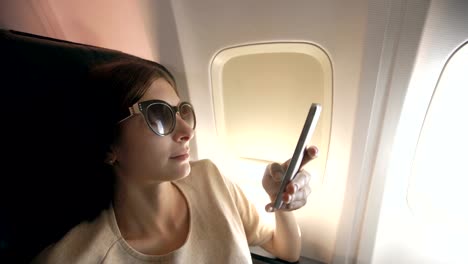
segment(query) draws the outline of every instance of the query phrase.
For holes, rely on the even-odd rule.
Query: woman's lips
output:
[[[170,159],[175,160],[183,161],[189,158],[190,157],[188,149],[187,151],[179,154],[176,154],[170,157]]]
[[[170,158],[173,160],[177,160],[181,161],[185,160],[189,158],[189,154],[187,153],[185,154],[180,155],[176,156]]]

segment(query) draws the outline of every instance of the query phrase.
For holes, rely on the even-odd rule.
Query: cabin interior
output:
[[[464,154],[468,146],[465,102],[468,97],[468,2],[464,0],[296,0],[218,1],[214,0],[116,1],[0,0],[0,15],[2,67],[3,112],[2,139],[6,158],[2,158],[0,236],[0,256],[26,261],[73,224],[74,210],[85,210],[76,197],[80,194],[81,152],[86,150],[86,142],[69,142],[74,134],[87,132],[69,120],[59,127],[52,118],[81,120],[78,114],[86,108],[79,105],[78,81],[73,81],[89,64],[105,61],[118,56],[133,56],[163,64],[175,75],[181,98],[192,102],[197,113],[197,130],[191,145],[191,159],[211,159],[218,165],[222,173],[239,184],[267,221],[275,221],[264,209],[268,196],[262,192],[261,180],[265,166],[271,162],[281,162],[291,157],[311,102],[320,103],[323,110],[310,144],[320,148],[319,158],[305,168],[314,175],[310,183],[312,192],[305,207],[295,212],[302,234],[302,263],[467,263],[468,227],[467,193],[468,177]],[[259,248],[250,248],[259,262],[276,263],[267,252]],[[57,82],[37,83],[44,76],[57,76]],[[61,69],[60,60],[77,63],[73,68]],[[67,206],[58,205],[63,196],[73,202]],[[52,224],[59,228],[53,231],[47,230]],[[42,186],[50,186],[44,194]]]

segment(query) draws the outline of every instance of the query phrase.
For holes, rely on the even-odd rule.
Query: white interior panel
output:
[[[465,72],[468,68],[468,46],[466,44],[453,54],[445,67],[434,93],[423,126],[416,151],[409,183],[408,194],[408,203],[410,208],[419,221],[428,223],[437,229],[453,229],[462,232],[468,232],[468,210],[465,209],[468,196],[466,189],[468,185],[468,173],[465,153],[468,148],[468,124],[464,122],[468,97],[468,76]]]
[[[348,178],[355,124],[360,117],[356,113],[363,49],[362,45],[365,34],[368,5],[368,0],[350,1],[287,1],[277,0],[245,1],[219,1],[211,0],[195,1],[183,0],[171,2],[173,9],[184,65],[190,98],[196,108],[197,114],[201,118],[196,133],[196,142],[198,149],[198,158],[211,158],[221,165],[222,161],[230,158],[219,152],[218,147],[221,143],[218,139],[215,118],[215,107],[212,99],[214,91],[211,82],[212,77],[206,74],[210,70],[213,59],[219,52],[228,48],[260,43],[283,42],[303,42],[317,44],[328,54],[333,66],[333,103],[330,139],[326,169],[323,183],[311,183],[312,192],[305,207],[295,213],[302,231],[303,248],[302,255],[330,263],[335,248],[336,234],[342,208],[345,186]],[[247,166],[236,168],[247,171],[242,175],[236,175],[236,179],[255,174],[257,178],[262,177],[264,169],[260,170]],[[259,195],[264,193],[260,181],[256,187],[250,188]],[[363,155],[358,153],[352,156],[353,162],[360,163]],[[221,172],[231,175],[229,167],[220,166]],[[266,199],[256,201],[263,211]],[[283,154],[289,156],[292,152]]]
[[[455,142],[463,144],[465,135],[458,134],[459,131],[445,131],[435,136],[438,140],[426,145],[426,150],[437,156],[446,155],[452,156],[424,160],[418,153],[418,141],[420,155],[431,133],[437,133],[438,129],[429,128],[436,119],[450,127],[460,129],[458,122],[467,114],[466,108],[457,108],[459,100],[466,97],[465,89],[457,89],[463,82],[450,86],[448,90],[437,86],[445,83],[444,68],[453,53],[467,41],[466,15],[468,11],[468,3],[463,0],[448,0],[446,1],[408,1],[403,4],[407,13],[403,23],[398,53],[394,63],[394,74],[389,84],[390,88],[386,114],[384,119],[386,131],[382,134],[380,151],[377,156],[367,210],[358,259],[359,263],[468,263],[466,249],[468,233],[463,225],[434,224],[442,219],[420,216],[425,213],[420,209],[432,207],[427,213],[437,211],[439,200],[431,206],[431,201],[437,200],[441,196],[463,206],[457,208],[466,211],[462,201],[463,197],[449,197],[457,192],[458,188],[445,192],[445,188],[453,184],[453,179],[460,183],[465,183],[466,175],[460,176],[466,170],[453,172],[448,165],[456,163],[458,158],[456,153],[437,152],[437,146],[449,147],[443,143]],[[422,168],[434,168],[447,160],[451,161],[435,177],[428,174],[417,176],[418,171]],[[411,29],[416,19],[425,19],[420,33]],[[450,107],[438,107],[448,94],[462,98],[450,99]],[[428,191],[433,195],[430,199],[422,199]],[[421,34],[421,39],[416,41],[410,37]],[[408,63],[407,58],[415,57],[414,63]],[[466,75],[466,66],[460,70]],[[456,215],[461,216],[465,214],[457,211]],[[427,8],[426,15],[420,12]],[[448,123],[451,118],[455,123]],[[411,48],[416,44],[417,50]],[[438,114],[444,115],[437,119]],[[452,151],[458,147],[452,146]]]
[[[330,134],[332,101],[332,67],[329,59],[321,48],[307,43],[262,43],[229,48],[218,53],[213,61],[211,69],[214,110],[219,152],[219,157],[213,157],[224,170],[225,174],[237,181],[265,219],[273,225],[274,221],[273,215],[265,213],[264,208],[269,198],[262,189],[261,182],[266,165],[271,162],[282,162],[291,158],[311,103],[320,103],[323,109],[315,134],[309,143],[318,146],[320,150],[320,157],[304,168],[314,175],[311,183],[318,189],[323,180],[328,150]],[[250,249],[259,254],[270,255],[258,248]],[[301,212],[305,217],[310,219],[310,212]]]

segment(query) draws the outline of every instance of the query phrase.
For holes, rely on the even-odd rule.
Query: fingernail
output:
[[[319,152],[319,149],[315,146],[313,146],[312,149],[314,149],[314,155],[313,156],[317,157]]]

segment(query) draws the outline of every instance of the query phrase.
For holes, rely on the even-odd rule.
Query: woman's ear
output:
[[[117,150],[115,146],[111,146],[109,150],[106,154],[105,163],[111,166],[118,164],[117,154]]]

